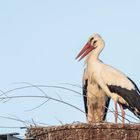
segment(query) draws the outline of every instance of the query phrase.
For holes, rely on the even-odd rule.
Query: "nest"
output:
[[[119,140],[117,139],[124,140],[140,140],[140,124],[129,124],[121,125],[123,124],[105,123],[88,124],[86,123],[80,123],[76,124],[69,124],[60,126],[42,127],[32,127],[28,129],[26,135],[26,139],[45,140]]]

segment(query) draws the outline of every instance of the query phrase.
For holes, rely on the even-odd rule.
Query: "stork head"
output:
[[[100,51],[103,49],[104,45],[104,41],[99,34],[95,33],[96,34],[91,35],[88,40],[88,41],[81,51],[79,53],[76,58],[77,60],[79,57],[79,61],[82,59],[92,51],[94,51],[98,49]]]

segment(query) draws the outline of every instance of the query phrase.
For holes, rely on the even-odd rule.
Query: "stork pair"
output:
[[[124,125],[125,121],[125,113],[124,109],[128,109],[132,112],[139,118],[140,118],[140,92],[138,88],[134,82],[124,74],[120,71],[110,66],[105,64],[99,59],[99,55],[103,49],[105,45],[104,41],[99,34],[95,34],[90,37],[88,41],[84,47],[77,56],[76,59],[82,60],[85,56],[86,57],[85,61],[86,65],[86,67],[84,71],[83,80],[83,94],[85,109],[85,111],[87,115],[87,119],[89,123],[100,122],[104,121],[106,118],[106,116],[110,100],[111,99],[113,99],[115,106],[115,123],[117,123],[118,113],[118,109],[117,104],[119,104],[122,114],[122,122]]]

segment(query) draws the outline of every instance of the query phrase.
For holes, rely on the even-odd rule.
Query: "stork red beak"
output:
[[[76,58],[77,60],[79,57],[79,61],[84,58],[87,54],[93,50],[94,49],[93,45],[92,47],[90,42],[87,42],[85,46],[83,48],[79,53]]]

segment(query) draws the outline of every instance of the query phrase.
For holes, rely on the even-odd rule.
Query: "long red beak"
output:
[[[95,48],[93,47],[92,47],[90,42],[86,43],[86,44],[83,48],[79,53],[76,58],[77,60],[79,57],[79,61],[82,59],[90,52]]]

